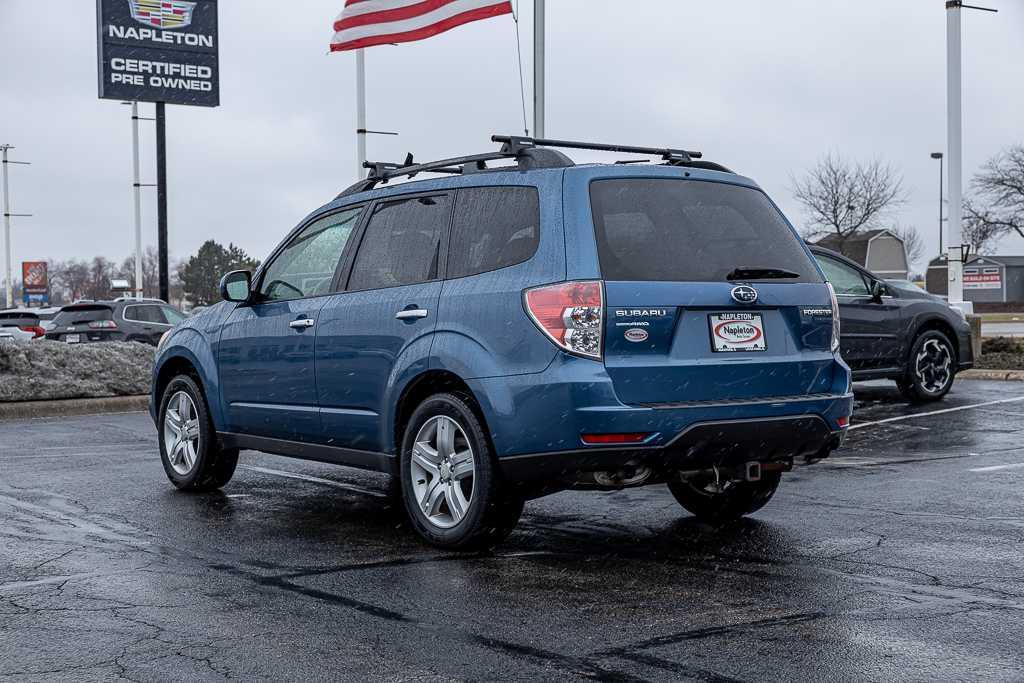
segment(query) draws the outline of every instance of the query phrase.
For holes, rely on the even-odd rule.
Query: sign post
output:
[[[156,103],[156,153],[157,159],[159,282],[160,297],[167,301],[169,292],[166,150],[166,104],[214,107],[219,106],[219,49],[217,0],[97,0],[99,98]]]

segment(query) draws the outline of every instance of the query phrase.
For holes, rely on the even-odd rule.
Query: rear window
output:
[[[655,281],[725,281],[733,269],[782,269],[799,275],[779,282],[809,281],[821,282],[821,278],[783,217],[762,192],[751,188],[714,182],[667,179],[636,178],[600,180],[592,182],[590,192],[602,277],[611,280]]]
[[[89,322],[113,319],[113,311],[110,307],[102,306],[91,306],[87,307],[82,307],[66,310],[62,310],[54,319],[54,326],[64,326]]]
[[[33,314],[20,312],[8,313],[0,313],[0,327],[36,326],[39,322],[39,317]]]

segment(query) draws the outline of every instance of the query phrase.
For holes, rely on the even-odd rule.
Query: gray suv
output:
[[[63,307],[54,319],[53,324],[46,334],[46,339],[71,343],[79,343],[113,341],[133,341],[156,345],[162,336],[175,325],[185,319],[185,315],[165,302],[155,299],[125,299],[109,301],[84,301]]]

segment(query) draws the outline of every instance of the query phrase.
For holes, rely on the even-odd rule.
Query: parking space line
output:
[[[264,474],[305,481],[334,487],[374,497],[386,499],[390,496],[385,493],[335,481],[298,473],[278,470],[258,466],[242,465],[238,465],[239,468]]]
[[[889,423],[930,416],[955,412],[989,406],[1024,401],[1024,396],[995,400],[980,403],[961,406],[888,418],[868,422],[852,424],[847,430],[853,430],[861,428],[880,424]]]
[[[1003,470],[1024,468],[1024,463],[1014,463],[1016,464],[1011,464],[991,466],[969,469],[968,472],[980,473],[991,472]]]

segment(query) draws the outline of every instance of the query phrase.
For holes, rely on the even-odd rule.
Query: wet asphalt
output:
[[[909,407],[888,383],[859,385],[855,424],[845,448],[828,461],[790,473],[773,501],[753,518],[717,529],[688,518],[662,485],[613,493],[566,492],[528,503],[520,528],[492,553],[466,556],[421,546],[405,523],[382,476],[247,452],[234,479],[221,493],[188,496],[174,491],[162,473],[149,416],[142,413],[0,423],[0,680],[369,680],[898,680],[1021,680],[1024,676],[1024,383],[961,381],[942,404]]]

